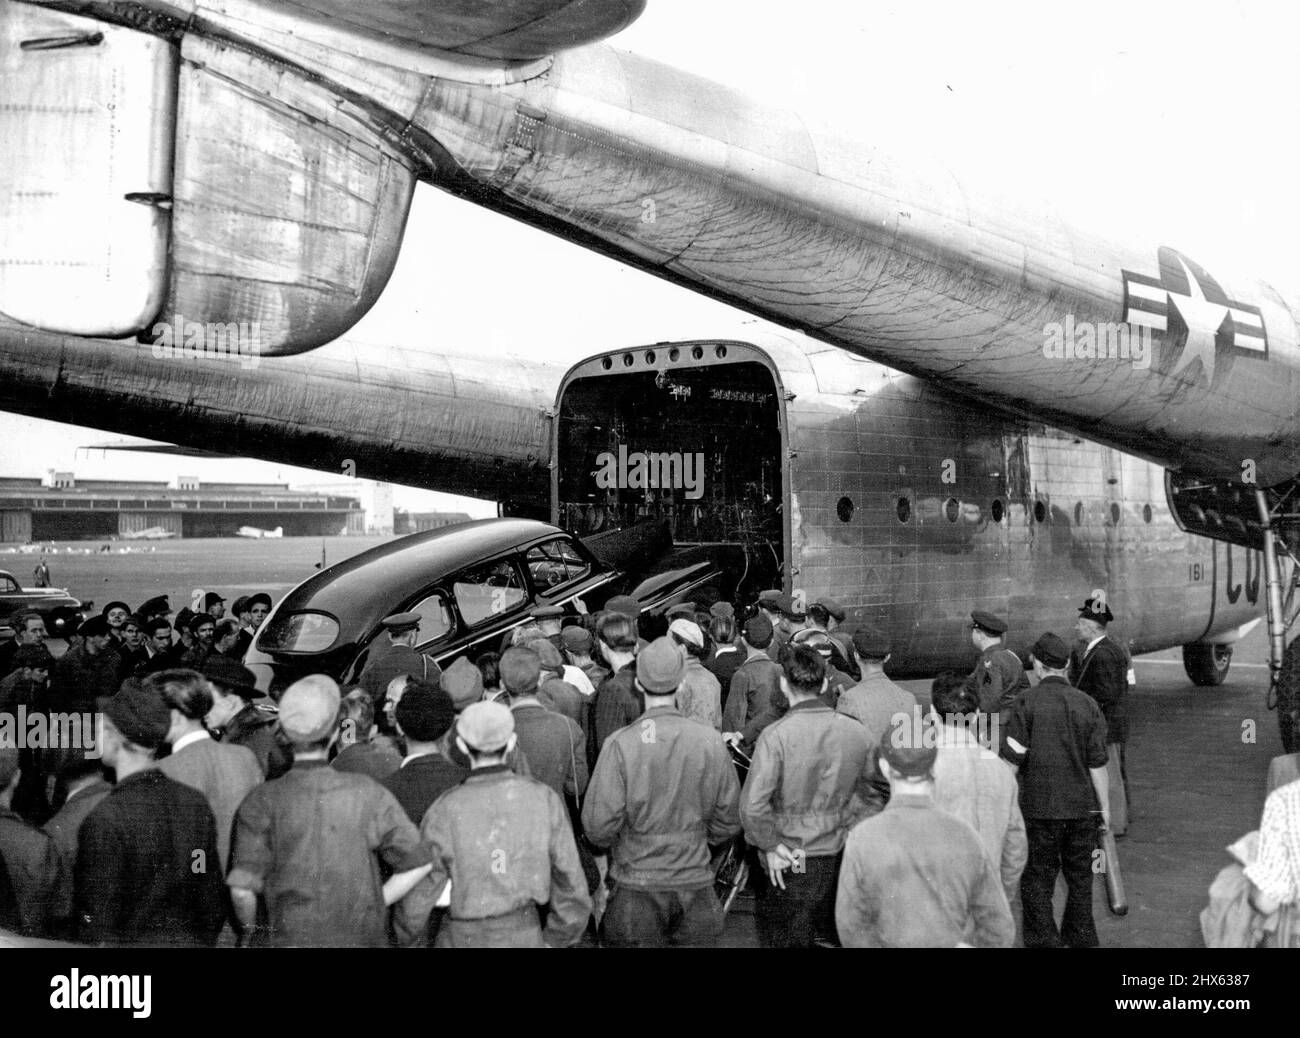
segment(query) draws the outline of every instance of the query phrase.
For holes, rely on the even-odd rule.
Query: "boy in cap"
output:
[[[844,715],[837,714],[821,699],[827,688],[827,667],[821,656],[805,645],[791,645],[784,664],[781,686],[791,709],[760,734],[740,800],[740,813],[747,842],[758,849],[763,866],[755,912],[759,941],[765,947],[812,947],[818,940],[835,943],[834,905],[840,854],[850,827],[875,809],[865,784],[872,750],[862,726]]]
[[[722,728],[727,742],[743,745],[750,753],[762,730],[784,712],[787,704],[780,688],[781,667],[767,654],[773,640],[773,626],[762,612],[745,622],[740,639],[746,657],[733,675],[723,713]]]
[[[454,703],[446,691],[424,682],[414,682],[403,693],[394,712],[398,729],[406,741],[407,755],[400,768],[382,783],[395,796],[414,824],[419,825],[428,809],[444,792],[460,783],[469,773],[468,769],[450,761],[439,749],[439,742],[451,728],[456,718]]]
[[[676,705],[683,715],[699,721],[720,732],[722,725],[721,685],[718,680],[704,665],[702,661],[706,653],[705,638],[697,623],[690,619],[680,617],[673,620],[669,627],[669,636],[682,651],[685,671],[676,698]]]
[[[449,901],[447,917],[438,930],[436,947],[567,947],[577,942],[585,930],[592,905],[564,804],[552,787],[512,773],[504,760],[516,744],[514,715],[502,704],[482,702],[468,706],[457,722],[457,742],[471,762],[471,773],[461,784],[446,792],[428,809],[420,832],[432,849],[433,869],[395,913],[395,929],[404,943],[423,942],[431,909],[440,901]],[[545,925],[541,921],[541,909],[546,906]]]
[[[1000,716],[1002,725],[1008,720],[1015,700],[1030,687],[1023,663],[1017,655],[1005,646],[1003,638],[1008,628],[1006,622],[996,615],[986,611],[976,610],[970,614],[970,639],[980,655],[967,681],[967,687],[978,697],[980,710],[987,714]]]
[[[74,876],[74,903],[77,939],[90,944],[214,945],[227,911],[214,814],[203,794],[167,776],[156,765],[156,754],[172,726],[171,710],[158,694],[129,679],[116,696],[100,699],[102,763],[116,774],[113,789],[87,817],[80,827]]]
[[[337,684],[325,675],[311,675],[290,685],[279,702],[280,722],[296,753],[290,772],[253,790],[238,808],[228,883],[237,916],[247,932],[257,930],[259,899],[265,907],[267,923],[257,934],[256,943],[283,946],[349,946],[380,947],[387,946],[387,906],[405,896],[429,872],[428,848],[394,796],[368,776],[338,771],[328,766],[328,749],[337,737],[341,698]],[[395,872],[386,883],[381,881],[380,858]]]
[[[570,625],[561,632],[562,649],[569,664],[581,670],[586,676],[594,691],[609,676],[610,671],[595,661],[592,657],[594,642],[591,632],[579,625]]]
[[[1008,728],[1005,751],[1010,761],[1019,766],[1019,796],[1028,838],[1028,860],[1020,882],[1025,947],[1096,947],[1099,942],[1092,914],[1093,856],[1098,841],[1093,812],[1099,803],[1105,825],[1109,823],[1105,718],[1093,699],[1071,686],[1066,678],[1070,657],[1066,643],[1054,634],[1046,633],[1035,643],[1030,656],[1038,684],[1016,702]],[[1059,931],[1054,918],[1053,894],[1058,873],[1064,872],[1068,892],[1064,916]]]
[[[610,737],[597,763],[582,811],[584,832],[595,847],[609,847],[612,893],[602,920],[602,939],[609,946],[714,946],[723,931],[723,916],[714,890],[709,846],[725,843],[740,831],[737,775],[719,732],[685,717],[672,705],[685,668],[679,648],[668,638],[658,638],[639,653],[635,666],[636,683],[645,696],[646,714]]]
[[[1107,735],[1109,807],[1114,835],[1119,838],[1126,834],[1129,824],[1125,750],[1128,735],[1127,692],[1131,682],[1130,661],[1124,646],[1107,635],[1107,625],[1114,619],[1103,590],[1097,589],[1080,607],[1074,630],[1078,640],[1071,653],[1069,676],[1071,684],[1091,697],[1100,707],[1107,724]]]
[[[933,799],[933,768],[937,753],[937,736],[929,720],[918,726],[919,712],[895,722],[878,747],[879,767],[891,785],[891,796],[885,810],[855,825],[846,842],[836,895],[835,918],[840,939],[845,947],[1011,947],[1015,936],[1014,921],[998,875],[977,833],[966,823],[937,807]]]

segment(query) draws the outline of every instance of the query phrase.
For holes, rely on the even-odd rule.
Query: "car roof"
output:
[[[278,617],[305,610],[319,610],[336,616],[347,629],[360,622],[365,630],[344,630],[345,638],[363,635],[377,622],[409,598],[447,574],[540,539],[564,535],[564,531],[541,521],[522,519],[485,519],[400,538],[366,551],[315,575],[291,591],[276,610]]]

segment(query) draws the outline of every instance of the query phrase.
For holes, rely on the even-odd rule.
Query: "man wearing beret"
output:
[[[980,654],[966,686],[978,696],[980,710],[988,715],[999,714],[1004,725],[1008,719],[1015,699],[1030,687],[1023,664],[1017,655],[1004,646],[1003,637],[1007,629],[1007,623],[991,612],[977,610],[971,613],[970,629],[972,642]]]
[[[380,623],[387,635],[381,634],[371,643],[369,658],[359,678],[359,685],[370,694],[378,712],[383,711],[388,685],[396,676],[407,675],[422,680],[436,683],[441,678],[441,669],[434,659],[417,651],[414,647],[417,642],[421,618],[418,613],[408,612],[389,615]]]
[[[387,907],[408,894],[430,869],[428,848],[394,795],[368,776],[335,770],[328,765],[328,750],[339,734],[340,693],[336,682],[323,675],[312,675],[292,683],[279,701],[280,724],[294,747],[294,765],[286,775],[255,788],[237,811],[230,872],[226,880],[239,921],[256,943],[277,946],[344,946],[383,947],[387,945]],[[267,923],[263,930],[257,928],[259,899],[265,907]],[[381,881],[380,858],[394,871],[388,882]]]
[[[471,763],[471,774],[459,785],[443,794],[428,810],[421,825],[421,835],[431,848],[433,868],[395,913],[394,926],[403,943],[423,942],[431,910],[439,903],[448,905],[447,917],[437,931],[436,947],[568,947],[582,938],[591,912],[591,900],[566,810],[560,796],[547,784],[513,774],[505,760],[516,744],[514,714],[501,703],[481,702],[468,706],[457,720],[457,743]]]
[[[1025,947],[1096,947],[1099,942],[1092,914],[1093,854],[1098,844],[1093,812],[1099,804],[1105,825],[1109,822],[1105,717],[1093,699],[1070,685],[1066,677],[1071,656],[1065,642],[1049,632],[1039,638],[1030,653],[1038,684],[1018,700],[1013,708],[1004,751],[1008,760],[1019,766],[1020,803],[1028,838],[1028,860],[1020,883]],[[1068,893],[1060,930],[1054,920],[1053,897],[1057,876],[1063,871]]]
[[[766,871],[761,874],[755,916],[760,943],[765,947],[812,947],[817,941],[836,943],[834,906],[839,859],[849,829],[874,809],[865,783],[872,750],[861,724],[835,712],[821,700],[827,686],[827,666],[821,656],[806,645],[791,645],[784,663],[781,687],[790,705],[789,711],[760,734],[739,805],[747,843],[757,848]]]
[[[891,794],[887,808],[859,823],[850,833],[845,847],[836,896],[835,916],[839,937],[845,947],[1011,947],[1015,936],[1014,920],[997,872],[976,830],[935,805],[933,770],[937,755],[938,734],[929,719],[918,724],[919,711],[892,724],[879,745],[879,768],[890,783]]]
[[[205,795],[171,778],[158,769],[155,758],[172,725],[171,710],[156,691],[143,689],[135,680],[127,680],[118,694],[98,701],[102,717],[102,762],[116,774],[114,788],[88,816],[80,828],[74,876],[74,905],[78,941],[93,944],[214,945],[226,915],[215,819]]]
[[[612,893],[601,923],[604,944],[616,947],[714,946],[723,931],[723,915],[714,890],[709,847],[731,840],[740,830],[737,775],[720,734],[702,723],[682,716],[673,703],[685,669],[681,652],[671,640],[662,636],[651,643],[636,657],[636,684],[645,696],[646,713],[608,739],[597,763],[582,811],[583,830],[594,847],[609,848]]]
[[[774,639],[773,626],[762,611],[745,622],[741,636],[741,644],[746,656],[733,675],[723,713],[722,727],[728,742],[741,745],[750,753],[763,729],[784,713],[787,704],[780,687],[781,667],[768,655]]]
[[[1127,695],[1130,679],[1130,660],[1123,646],[1107,635],[1107,625],[1114,619],[1103,590],[1098,589],[1081,605],[1075,627],[1077,641],[1071,653],[1069,676],[1073,685],[1096,701],[1106,719],[1110,810],[1113,834],[1117,837],[1125,836],[1129,825],[1125,748],[1128,736]]]

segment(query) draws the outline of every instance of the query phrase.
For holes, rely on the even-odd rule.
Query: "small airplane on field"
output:
[[[249,526],[241,526],[236,532],[236,536],[243,538],[256,539],[277,539],[283,537],[283,528],[278,526],[273,530],[267,530]]]

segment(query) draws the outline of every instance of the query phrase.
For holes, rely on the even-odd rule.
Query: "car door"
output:
[[[618,574],[602,566],[585,552],[569,536],[557,536],[540,541],[525,549],[522,554],[523,567],[528,574],[534,598],[539,604],[566,605],[572,603],[576,612],[588,612],[590,607],[581,597],[597,591],[617,578]],[[595,596],[603,599],[606,594]]]

